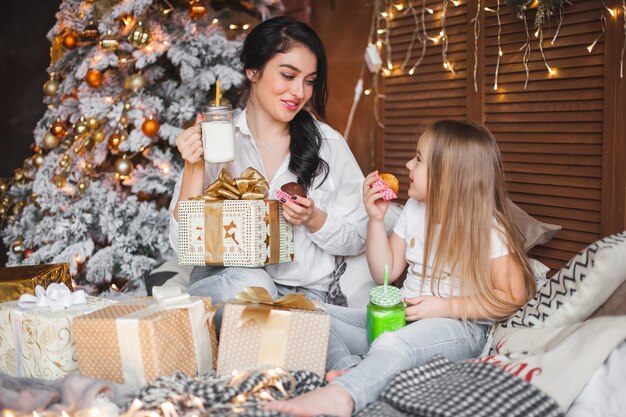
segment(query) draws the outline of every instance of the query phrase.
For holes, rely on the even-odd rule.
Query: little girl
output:
[[[394,282],[408,268],[402,291],[406,307],[407,326],[396,331],[382,334],[369,347],[366,335],[366,314],[364,310],[327,306],[333,318],[328,355],[329,385],[285,402],[275,403],[269,407],[283,412],[304,416],[327,414],[347,417],[374,401],[397,372],[422,365],[435,354],[441,354],[454,362],[477,356],[481,353],[490,322],[508,317],[534,295],[535,287],[526,256],[507,207],[503,169],[496,141],[486,128],[467,122],[443,120],[431,124],[418,141],[416,156],[405,165],[409,171],[409,199],[388,239],[383,221],[389,203],[382,200],[382,187],[371,187],[377,178],[377,172],[369,173],[364,182],[364,204],[369,217],[366,253],[370,270],[376,283],[382,285],[385,265],[389,268],[389,281]]]

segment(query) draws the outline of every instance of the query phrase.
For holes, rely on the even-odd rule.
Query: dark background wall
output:
[[[42,102],[43,94],[42,86],[47,79],[46,69],[50,63],[49,52],[50,44],[45,36],[55,21],[55,14],[60,4],[60,0],[47,0],[43,1],[12,1],[3,3],[3,11],[0,17],[0,177],[11,177],[14,169],[21,167],[25,158],[31,154],[30,146],[33,141],[32,131],[36,123],[42,116],[45,109]],[[5,247],[0,245],[0,265],[6,264]]]

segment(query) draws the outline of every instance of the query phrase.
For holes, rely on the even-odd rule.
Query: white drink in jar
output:
[[[232,106],[204,106],[202,110],[203,118],[201,125],[205,161],[212,163],[218,163],[231,162],[235,160],[235,131]]]

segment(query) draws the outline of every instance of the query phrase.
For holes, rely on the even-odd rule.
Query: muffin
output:
[[[292,196],[294,195],[300,197],[306,198],[307,196],[306,191],[303,186],[295,182],[290,182],[281,186],[281,190],[288,194]]]

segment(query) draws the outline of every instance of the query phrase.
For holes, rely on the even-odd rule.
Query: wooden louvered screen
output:
[[[474,91],[474,36],[472,20],[476,14],[477,1],[464,0],[460,6],[449,4],[447,18],[448,60],[454,64],[455,75],[442,68],[441,47],[430,42],[423,62],[413,75],[398,73],[384,79],[382,88],[386,97],[381,106],[384,128],[379,131],[379,167],[402,177],[406,176],[405,162],[414,154],[416,139],[428,123],[441,118],[468,119],[483,123],[493,132],[499,143],[506,172],[508,189],[513,200],[532,216],[544,222],[558,224],[564,227],[552,241],[531,251],[531,256],[557,270],[577,252],[601,236],[624,228],[624,170],[619,165],[624,158],[610,153],[624,151],[624,102],[617,58],[622,38],[615,22],[608,22],[606,37],[601,38],[590,54],[586,49],[601,32],[601,1],[581,0],[565,5],[565,18],[555,45],[550,44],[558,23],[558,12],[544,32],[544,49],[548,64],[557,72],[549,75],[539,50],[531,12],[528,21],[532,42],[532,53],[529,61],[530,79],[524,91],[525,72],[520,49],[526,38],[523,21],[513,16],[510,7],[502,0],[500,7],[502,56],[499,70],[498,89],[494,91],[494,75],[498,53],[498,27],[496,13],[481,12],[477,78],[478,93]],[[401,63],[405,56],[414,27],[413,15],[407,14],[393,19],[391,37],[393,64]],[[426,25],[429,36],[436,37],[440,32],[442,0],[426,1],[435,14],[427,14]],[[413,50],[410,67],[422,51],[418,45]],[[497,0],[488,0],[484,5],[496,10]],[[417,10],[421,12],[421,2],[414,1]],[[400,196],[406,198],[406,183]]]

